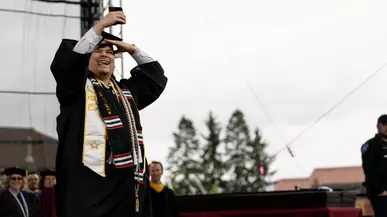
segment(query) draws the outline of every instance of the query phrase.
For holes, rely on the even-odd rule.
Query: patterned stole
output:
[[[82,163],[89,168],[98,174],[104,177],[106,176],[105,168],[106,160],[106,141],[108,141],[112,147],[114,165],[118,169],[122,168],[133,167],[135,178],[139,184],[143,182],[144,175],[145,171],[144,148],[142,130],[139,119],[139,115],[132,95],[128,89],[118,86],[114,79],[111,81],[114,94],[110,93],[112,99],[106,99],[106,93],[102,96],[102,91],[109,91],[109,89],[104,87],[103,83],[92,76],[86,80],[85,91],[86,96],[85,115],[85,122]],[[114,102],[111,100],[118,100]],[[105,109],[101,108],[103,105]]]

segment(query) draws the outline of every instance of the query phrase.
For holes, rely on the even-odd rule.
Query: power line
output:
[[[246,83],[255,99],[273,126],[277,132],[281,141],[285,144],[286,144],[286,142],[284,138],[280,132],[279,129],[272,119],[264,105],[252,87],[248,81],[246,79]],[[295,163],[299,170],[300,171],[304,171],[304,169],[299,163],[295,157],[293,152],[287,144],[286,146],[285,146],[289,154],[294,160]],[[270,157],[275,157],[276,155],[276,154],[272,156]]]
[[[375,76],[384,69],[387,65],[387,63],[384,63],[383,65],[369,76],[358,85],[350,92],[343,97],[340,101],[335,104],[329,109],[319,117],[307,127],[302,131],[294,138],[283,148],[275,153],[274,156],[278,155],[281,152],[285,150],[296,141],[303,136],[306,132],[312,128],[324,118],[334,110],[340,105],[348,98],[352,95],[364,85],[372,78]]]
[[[12,91],[0,90],[0,94],[14,94],[27,95],[25,94],[30,95],[56,95],[56,93],[54,92],[37,92],[21,91]]]
[[[256,101],[259,105],[272,125],[275,129],[281,141],[285,144],[286,144],[286,142],[282,134],[281,134],[279,129],[269,114],[264,105],[257,95],[254,90],[246,79],[246,83],[250,90]],[[207,14],[202,6],[201,8],[200,0],[196,0],[196,3],[200,13],[205,22],[215,29],[219,29],[215,22],[209,18],[208,13]],[[289,146],[286,146],[287,149],[290,155],[295,161],[299,169],[299,170],[303,170],[295,158],[293,153]],[[235,57],[235,55],[233,50],[232,47],[228,53],[228,54],[233,56]],[[239,71],[238,67],[239,69],[238,62],[234,65],[238,70],[235,71]],[[220,38],[224,41],[226,40],[222,37]],[[232,60],[237,60],[237,58],[232,58],[234,59]],[[276,155],[271,156],[275,158]]]
[[[259,105],[265,114],[266,116],[269,120],[277,132],[277,133],[279,136],[283,143],[285,143],[285,140],[279,130],[279,129],[267,111],[262,102],[259,98],[254,90],[251,86],[249,82],[246,79],[246,83],[251,92],[254,97],[256,101]]]
[[[31,1],[36,1],[48,3],[58,3],[71,4],[85,6],[97,6],[100,4],[96,3],[92,3],[79,1],[78,2],[65,0],[33,0]]]
[[[37,1],[49,3],[58,3],[71,4],[80,5],[81,3],[82,2],[78,2],[63,0],[34,0],[32,1]]]
[[[8,9],[0,8],[0,12],[8,12],[17,13],[28,14],[41,16],[52,17],[61,17],[75,19],[87,19],[79,16],[74,16],[62,14],[49,14],[36,12],[20,10]]]

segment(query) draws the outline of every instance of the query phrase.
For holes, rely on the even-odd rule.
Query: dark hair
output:
[[[163,166],[161,162],[157,161],[152,161],[151,164],[156,164],[160,165],[162,172],[163,170]]]
[[[384,115],[381,115],[378,119],[377,123],[379,124],[386,125],[387,123],[387,115],[386,114],[382,114]]]

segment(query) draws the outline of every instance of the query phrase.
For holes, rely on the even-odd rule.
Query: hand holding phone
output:
[[[109,12],[122,11],[123,11],[121,7],[109,7]],[[124,24],[124,23],[117,21],[117,22],[112,25],[123,24]]]

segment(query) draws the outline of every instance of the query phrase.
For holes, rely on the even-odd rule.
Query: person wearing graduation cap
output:
[[[17,167],[9,168],[4,171],[7,176],[5,183],[6,190],[2,191],[0,195],[0,217],[42,217],[41,211],[37,200],[33,193],[24,191],[22,190],[25,179],[27,175],[27,171]]]
[[[387,216],[387,115],[383,114],[378,118],[377,123],[377,128],[378,132],[373,138],[369,139],[366,143],[361,146],[362,161],[362,165],[365,176],[365,181],[366,191],[368,198],[369,198],[375,214],[375,217],[383,217]]]
[[[56,217],[56,205],[55,192],[54,187],[56,183],[56,175],[55,171],[49,169],[41,171],[41,175],[40,188],[41,192],[39,198],[40,205],[43,216],[44,217]]]
[[[107,33],[103,30],[117,23],[126,24],[126,18],[123,12],[110,12],[99,21],[78,41],[67,39],[63,39],[55,55],[51,65],[51,71],[57,83],[57,97],[60,104],[60,113],[57,119],[58,146],[56,162],[56,180],[55,191],[58,217],[111,217],[152,216],[149,181],[148,163],[145,156],[144,139],[140,120],[139,111],[153,103],[164,91],[167,81],[163,69],[159,63],[135,45],[124,42],[120,39],[114,41],[115,36]],[[138,64],[130,71],[131,75],[129,79],[124,78],[119,81],[113,76],[115,54],[124,52],[129,53]]]
[[[53,188],[56,183],[56,172],[54,170],[50,169],[42,170],[40,174],[41,178],[39,185],[40,190],[43,190],[45,188]]]

